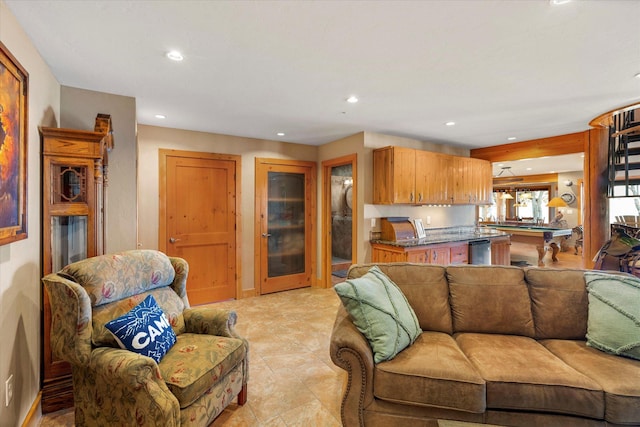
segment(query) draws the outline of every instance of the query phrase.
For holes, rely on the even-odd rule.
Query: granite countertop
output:
[[[371,243],[383,244],[400,247],[408,247],[423,246],[443,243],[460,242],[467,242],[508,236],[511,234],[494,229],[488,230],[481,230],[443,233],[427,234],[426,238],[401,240],[397,241],[391,241],[379,239],[371,240]]]

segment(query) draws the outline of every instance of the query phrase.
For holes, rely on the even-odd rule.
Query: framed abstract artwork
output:
[[[0,42],[0,246],[27,238],[27,148],[28,126],[28,74],[8,50],[5,45]]]

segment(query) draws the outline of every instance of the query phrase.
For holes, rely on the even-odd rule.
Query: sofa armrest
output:
[[[127,350],[107,347],[101,347],[92,351],[89,365],[73,371],[74,389],[85,391],[81,393],[74,393],[76,408],[81,408],[88,425],[103,418],[106,412],[114,424],[124,425],[142,421],[147,425],[180,426],[180,409],[178,401],[165,384],[157,364],[153,359]]]
[[[84,288],[75,282],[57,274],[50,274],[41,279],[46,289],[45,298],[49,298],[51,312],[50,343],[52,351],[55,356],[72,364],[81,365],[86,365],[89,361],[91,353],[92,317],[92,310],[90,298]]]
[[[374,368],[373,353],[369,344],[365,337],[358,331],[344,307],[339,306],[330,341],[330,355],[333,362],[349,374],[341,408],[341,414],[342,422],[345,427],[364,425],[363,409],[373,402],[373,380]]]
[[[235,331],[235,327],[237,320],[237,315],[235,311],[223,309],[219,309],[210,307],[197,307],[185,309],[183,313],[186,328],[186,332],[190,333],[214,335],[235,338],[241,338]]]

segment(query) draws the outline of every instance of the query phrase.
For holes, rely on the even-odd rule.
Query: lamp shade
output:
[[[513,199],[513,196],[509,193],[505,192],[501,197],[501,199]]]
[[[568,207],[568,204],[560,197],[554,197],[548,202],[547,206],[550,207],[556,207],[554,208],[561,207]]]

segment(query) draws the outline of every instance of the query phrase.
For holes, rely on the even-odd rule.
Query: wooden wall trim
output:
[[[625,106],[617,108],[611,111],[604,113],[593,119],[588,124],[593,127],[598,128],[602,127],[607,128],[612,125],[613,116],[621,113],[626,112],[637,109],[640,109],[640,103],[636,103]]]
[[[470,157],[486,160],[493,162],[518,160],[529,158],[535,158],[585,152],[585,148],[589,137],[589,130],[575,133],[520,142],[507,144],[474,149],[470,150]]]
[[[547,174],[543,174],[529,175],[514,177],[497,177],[493,178],[493,187],[516,187],[529,184],[542,183],[558,183],[558,173],[549,173]]]

